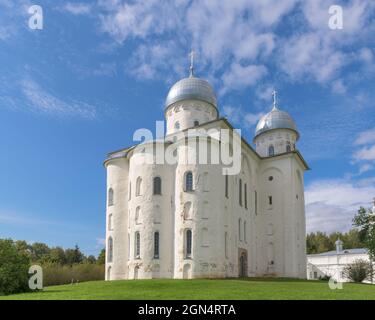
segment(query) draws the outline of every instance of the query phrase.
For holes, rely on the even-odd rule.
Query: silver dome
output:
[[[191,76],[183,79],[174,84],[170,90],[167,96],[165,104],[165,108],[167,108],[174,103],[180,101],[190,99],[195,100],[201,100],[207,102],[211,104],[217,108],[217,103],[216,96],[213,89],[209,83],[205,80]]]
[[[264,132],[276,129],[289,129],[295,131],[297,134],[297,139],[299,138],[299,134],[295,123],[291,116],[287,113],[278,109],[278,108],[274,107],[270,112],[262,117],[259,121],[256,127],[255,134],[255,138],[259,135]]]

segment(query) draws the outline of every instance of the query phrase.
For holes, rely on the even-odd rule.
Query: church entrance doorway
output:
[[[239,249],[239,259],[238,263],[239,271],[239,277],[247,277],[247,250],[243,249]]]

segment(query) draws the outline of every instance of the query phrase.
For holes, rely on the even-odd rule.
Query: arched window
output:
[[[239,205],[242,206],[242,179],[239,179]]]
[[[270,147],[269,145],[268,152],[268,156],[274,156],[274,147],[272,144]]]
[[[199,126],[199,121],[195,120],[194,123],[195,128],[197,126]]]
[[[245,208],[248,209],[247,196],[247,185],[245,182],[244,187],[244,196]]]
[[[154,235],[154,257],[155,259],[159,259],[159,232],[155,232]]]
[[[159,177],[155,177],[153,180],[153,194],[156,195],[161,195],[161,186],[162,186],[161,182],[161,178]]]
[[[112,188],[109,188],[108,193],[108,206],[113,206],[114,204],[114,192]]]
[[[141,189],[142,187],[142,178],[140,177],[138,177],[136,181],[136,196],[140,196],[142,191]]]
[[[238,226],[239,240],[242,241],[242,229],[241,231],[242,227],[242,222],[241,217],[238,222]]]
[[[244,239],[245,243],[247,240],[246,237],[247,239],[246,230],[246,221],[244,221]]]
[[[180,124],[177,120],[177,122],[175,122],[174,127],[177,131],[178,130],[180,129]]]
[[[192,231],[189,229],[187,229],[185,233],[185,258],[191,258],[192,252]]]
[[[193,191],[193,175],[191,171],[187,171],[189,172],[186,172],[185,177],[185,191]]]
[[[225,196],[227,199],[229,195],[228,184],[228,176],[226,173],[225,178]]]
[[[138,259],[140,258],[140,234],[141,233],[137,232],[135,234],[135,258]]]
[[[112,230],[112,219],[113,215],[111,214],[109,214],[108,217],[108,230]]]
[[[137,208],[136,206],[135,218],[135,222],[136,224],[140,224],[141,222],[141,210],[139,205]]]
[[[286,144],[286,152],[290,152],[291,150],[291,146],[289,142]]]
[[[108,246],[107,262],[111,263],[113,260],[113,241],[112,237],[109,237],[108,239],[107,248]]]
[[[192,219],[191,210],[191,202],[189,201],[184,204],[183,215],[185,220]]]

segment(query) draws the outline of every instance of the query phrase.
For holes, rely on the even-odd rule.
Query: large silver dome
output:
[[[259,121],[256,127],[255,134],[254,138],[264,132],[276,129],[289,129],[295,131],[297,134],[297,139],[299,138],[299,134],[295,123],[291,116],[287,113],[278,109],[278,108],[274,107],[270,112],[262,117]]]
[[[174,103],[180,101],[189,99],[196,100],[201,100],[207,102],[211,104],[217,108],[217,103],[216,96],[213,89],[207,81],[193,76],[190,76],[179,81],[173,85],[168,94],[166,100],[165,104],[165,108],[167,108]]]

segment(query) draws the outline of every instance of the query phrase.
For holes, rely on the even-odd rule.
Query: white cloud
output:
[[[26,79],[21,82],[21,86],[20,88],[22,93],[26,99],[30,108],[35,111],[47,114],[58,116],[76,116],[89,119],[92,119],[96,117],[96,111],[95,107],[91,105],[81,101],[76,101],[68,99],[65,101],[46,91],[38,84],[34,81],[30,79]]]
[[[356,152],[354,154],[354,159],[359,161],[360,160],[367,160],[367,161],[371,160],[375,160],[375,145],[368,147],[364,147]]]
[[[91,5],[84,3],[75,3],[69,2],[65,4],[62,9],[74,15],[86,15],[91,13]]]
[[[259,120],[264,114],[265,113],[256,113],[246,112],[243,108],[239,107],[234,107],[227,105],[223,107],[223,113],[225,117],[234,124],[245,128],[248,129],[256,125]]]
[[[361,132],[355,142],[356,145],[362,145],[371,143],[375,143],[375,128]]]
[[[224,93],[228,90],[233,89],[240,89],[255,85],[257,82],[267,74],[267,70],[265,66],[261,65],[250,65],[244,66],[238,63],[233,63],[230,68],[229,71],[224,74],[222,78],[224,86],[223,87],[222,93]]]
[[[139,41],[132,57],[132,66],[125,69],[140,78],[151,79],[158,77],[158,70],[172,70],[176,75],[181,75],[181,66],[185,66],[187,53],[192,47],[198,53],[197,70],[204,70],[208,78],[220,79],[219,84],[222,93],[259,84],[264,76],[266,70],[276,66],[293,81],[314,81],[331,87],[334,92],[342,94],[346,92],[346,86],[350,85],[342,74],[343,68],[356,61],[368,62],[372,57],[370,48],[364,48],[357,59],[347,50],[347,46],[371,36],[370,17],[375,5],[369,0],[348,0],[344,6],[344,30],[334,31],[328,28],[329,15],[327,10],[334,1],[316,0],[253,0],[224,0],[220,1],[198,0],[159,1],[155,0],[126,2],[118,0],[107,1],[99,0],[99,7],[105,11],[100,14],[101,29],[121,45],[135,39]],[[173,48],[163,55],[164,62],[150,62],[152,54],[144,54],[144,58],[139,58],[140,49],[144,51],[152,50],[157,44],[162,48]],[[280,23],[290,32],[280,32]]]
[[[366,172],[370,171],[374,168],[373,165],[366,163],[367,164],[362,164],[359,169],[359,175],[360,175]]]
[[[346,93],[346,88],[342,80],[340,78],[339,80],[333,81],[332,86],[332,91],[335,93],[342,94]]]
[[[359,52],[358,56],[360,60],[364,61],[365,63],[370,64],[373,62],[373,54],[371,49],[369,48],[362,48]]]
[[[372,198],[375,196],[375,186],[374,182],[368,181],[367,183],[339,180],[320,180],[314,182],[306,187],[305,195],[306,201],[306,215],[307,231],[323,231],[327,232],[340,231],[344,231],[352,228],[352,219],[360,206],[370,207]]]

